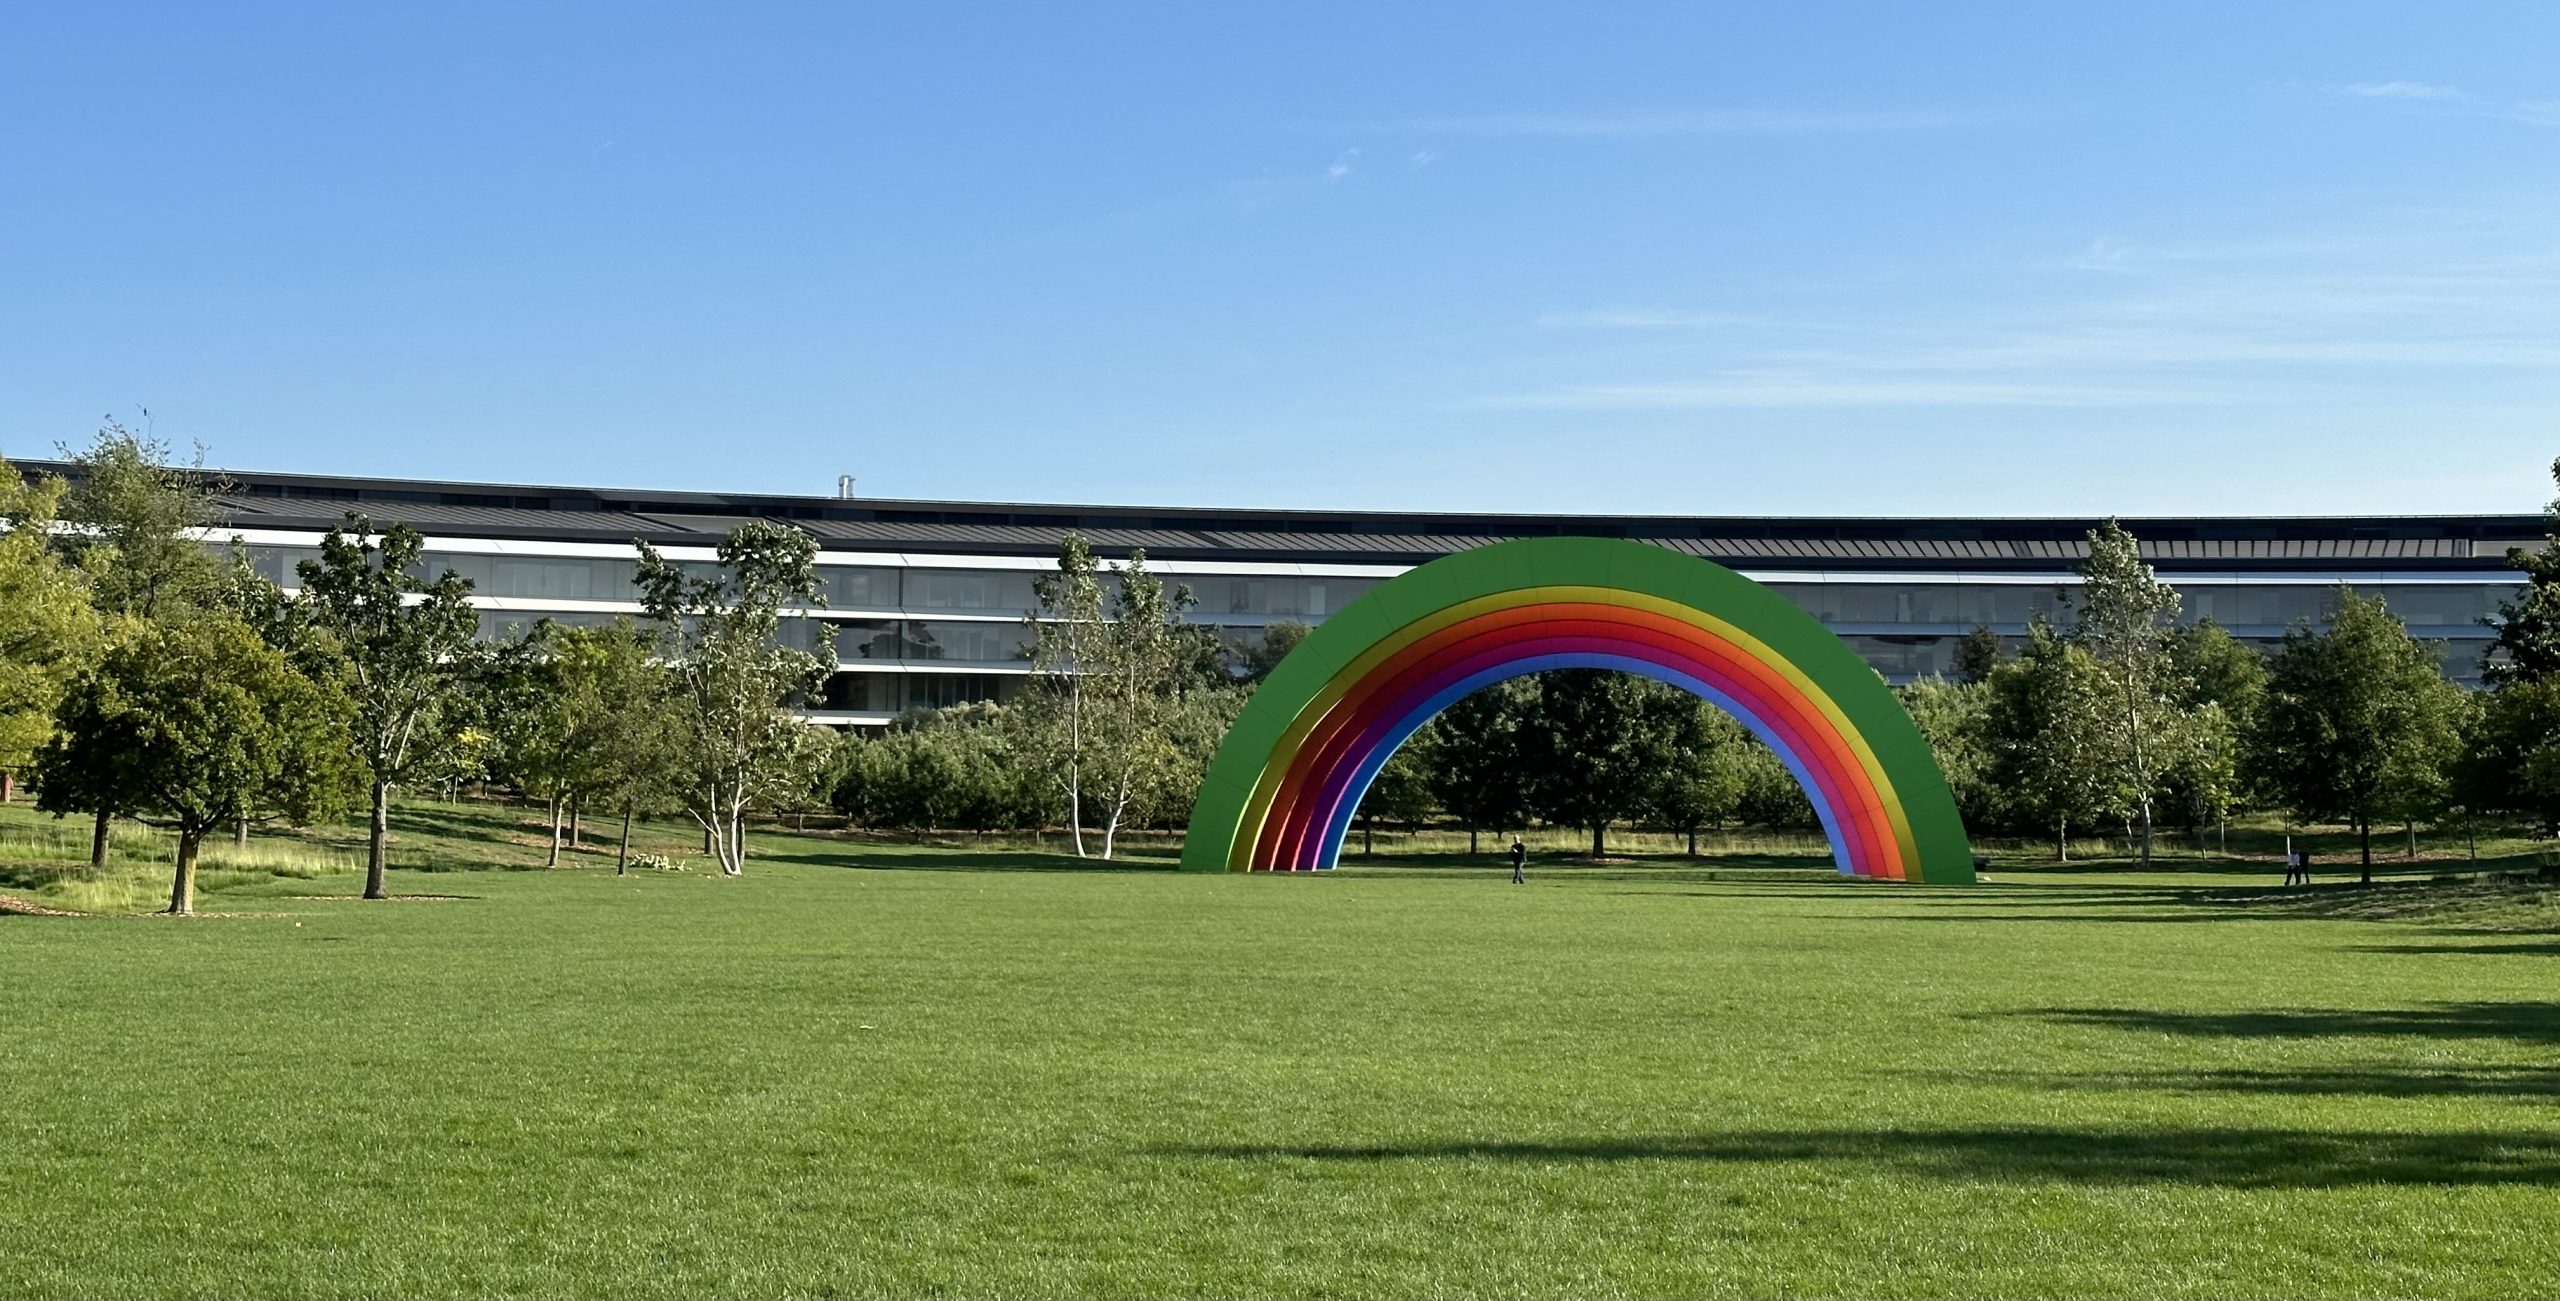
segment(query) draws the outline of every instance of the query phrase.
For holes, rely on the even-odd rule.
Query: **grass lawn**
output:
[[[2272,869],[2197,858],[2170,872],[2002,870],[1972,889],[1843,882],[1806,857],[1537,868],[1523,889],[1502,870],[1376,860],[1319,879],[1174,875],[1161,856],[1105,871],[1030,849],[949,850],[773,835],[745,879],[612,871],[592,853],[565,870],[421,870],[535,864],[531,818],[445,808],[406,817],[397,902],[361,904],[343,838],[209,867],[203,919],[0,915],[0,1295],[512,1295],[2552,1295],[2560,1277],[2560,912],[2541,891],[2416,883],[2278,894]],[[0,809],[0,891],[34,900],[123,898],[60,867],[86,834]]]

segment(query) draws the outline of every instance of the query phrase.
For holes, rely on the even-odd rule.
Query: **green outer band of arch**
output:
[[[1454,553],[1389,580],[1322,622],[1261,684],[1228,732],[1206,774],[1194,805],[1180,866],[1187,871],[1226,871],[1246,806],[1266,768],[1291,757],[1272,752],[1299,714],[1366,650],[1398,630],[1458,602],[1526,588],[1578,585],[1647,594],[1715,616],[1756,637],[1828,696],[1875,756],[1888,797],[1898,801],[1910,826],[1918,861],[1906,866],[1906,879],[1948,884],[1974,881],[1971,850],[1951,793],[1927,743],[1882,678],[1838,636],[1777,592],[1719,565],[1646,543],[1600,538],[1525,538]]]

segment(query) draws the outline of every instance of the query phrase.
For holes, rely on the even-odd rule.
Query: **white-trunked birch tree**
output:
[[[1085,539],[1070,533],[1062,541],[1057,573],[1035,580],[1040,607],[1035,623],[1034,735],[1063,798],[1072,843],[1079,858],[1089,856],[1084,832],[1088,816],[1100,822],[1100,858],[1113,858],[1121,828],[1144,818],[1172,796],[1168,779],[1184,765],[1181,710],[1204,655],[1182,614],[1193,602],[1187,587],[1168,590],[1148,568],[1143,550],[1135,550],[1107,584]]]
[[[638,542],[641,601],[657,637],[657,652],[665,664],[674,785],[684,810],[702,827],[724,875],[743,875],[745,811],[799,785],[824,748],[791,706],[819,691],[832,667],[831,631],[822,628],[815,653],[781,643],[783,609],[823,605],[811,535],[785,525],[760,520],[741,525],[719,545],[717,573],[691,575],[645,542]]]

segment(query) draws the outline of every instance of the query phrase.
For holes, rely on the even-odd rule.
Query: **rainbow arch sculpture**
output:
[[[1778,593],[1721,566],[1641,542],[1568,537],[1515,540],[1452,554],[1382,584],[1314,629],[1258,689],[1224,739],[1195,801],[1181,866],[1189,871],[1316,870],[1334,867],[1355,809],[1381,766],[1428,719],[1463,696],[1508,678],[1553,668],[1584,667],[1630,671],[1687,689],[1735,715],[1786,763],[1814,805],[1843,875],[1933,883],[1968,883],[1975,879],[1970,848],[1952,797],[1927,744],[1884,682],[1845,642]]]

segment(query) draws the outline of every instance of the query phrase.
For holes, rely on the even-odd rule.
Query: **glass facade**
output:
[[[820,630],[832,626],[837,659],[844,664],[951,665],[963,672],[837,673],[828,686],[828,708],[878,714],[1009,697],[1020,689],[1020,675],[965,671],[966,666],[1022,666],[1030,659],[1034,637],[1022,619],[1037,607],[1032,570],[820,565],[826,607],[850,613],[785,620],[783,638],[790,645],[815,651]],[[2068,624],[2072,586],[2066,583],[1811,581],[1781,577],[1769,585],[1844,637],[1866,660],[1895,682],[1952,671],[1957,636],[1987,625],[2013,643],[2037,616]],[[1257,642],[1265,625],[1285,620],[1320,623],[1384,579],[1277,575],[1166,575],[1167,587],[1187,586],[1197,602],[1188,615],[1233,648]],[[632,603],[638,598],[632,560],[476,553],[428,550],[423,567],[430,574],[450,568],[472,582],[475,595],[529,603]],[[2358,590],[2378,595],[2421,637],[2443,641],[2446,676],[2473,685],[2498,602],[2516,592],[2514,581],[2486,578],[2474,581],[2369,584]],[[2290,627],[2325,623],[2334,602],[2334,585],[2318,583],[2178,583],[2187,620],[2211,618],[2251,645],[2272,652]],[[566,626],[606,626],[611,612],[536,609],[481,612],[480,633],[485,638],[516,637],[545,617]],[[318,557],[317,546],[267,545],[247,549],[251,565],[268,579],[292,586],[298,562]],[[717,564],[692,560],[681,565],[691,577],[717,576]],[[871,612],[940,617],[863,617]]]

